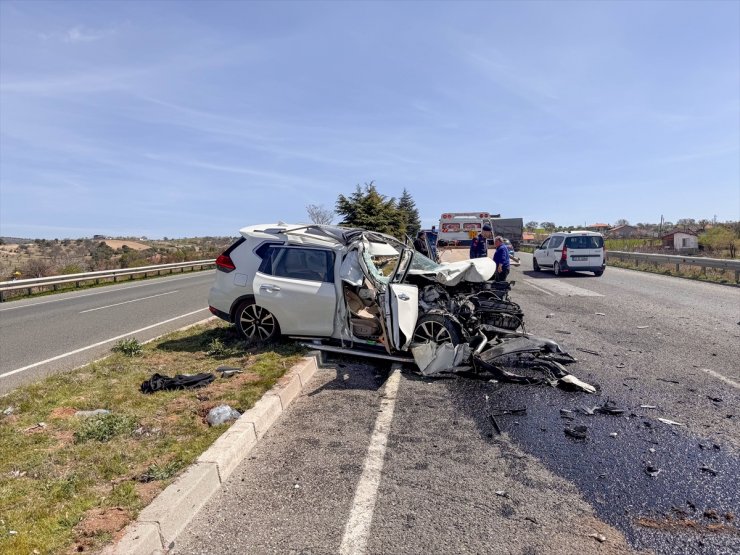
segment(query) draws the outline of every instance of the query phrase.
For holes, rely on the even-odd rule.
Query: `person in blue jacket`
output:
[[[487,257],[487,242],[492,236],[492,229],[490,225],[484,224],[482,228],[482,232],[478,234],[478,236],[472,239],[470,249],[470,259]]]
[[[505,281],[510,271],[510,258],[508,249],[501,236],[496,236],[494,241],[495,251],[493,259],[497,266],[494,281]]]

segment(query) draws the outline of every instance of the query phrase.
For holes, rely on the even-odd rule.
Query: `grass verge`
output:
[[[722,269],[712,268],[707,268],[703,272],[701,268],[687,267],[677,272],[675,269],[675,264],[648,264],[644,262],[638,264],[633,261],[628,261],[610,258],[607,263],[607,267],[615,267],[647,272],[702,281],[717,283],[728,285],[738,285],[734,280],[734,271],[726,271]]]
[[[60,374],[16,390],[0,399],[0,553],[68,553],[93,551],[108,542],[182,470],[192,463],[228,426],[209,427],[203,418],[213,406],[227,403],[241,412],[251,407],[302,355],[301,349],[288,343],[265,348],[246,348],[231,326],[216,321],[171,334],[143,346],[140,354],[132,358],[123,351],[69,373]],[[161,391],[148,395],[140,393],[140,384],[155,372],[168,375],[213,372],[220,364],[240,368],[244,371],[230,378],[218,378],[206,388],[177,391]],[[111,414],[87,417],[75,416],[76,411],[107,409]]]

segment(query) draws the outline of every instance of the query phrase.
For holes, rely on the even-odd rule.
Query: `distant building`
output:
[[[610,228],[609,224],[603,223],[596,223],[586,226],[586,230],[598,232],[603,234],[604,233]]]
[[[694,250],[698,249],[698,236],[692,232],[688,231],[674,231],[661,237],[663,247],[678,250]]]
[[[608,232],[609,238],[625,238],[634,237],[638,234],[638,230],[635,226],[627,225],[621,225],[610,229]]]

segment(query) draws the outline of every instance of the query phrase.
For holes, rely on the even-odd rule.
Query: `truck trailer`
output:
[[[523,228],[523,218],[501,218],[499,214],[493,214],[482,212],[467,212],[447,213],[441,214],[437,242],[438,246],[469,246],[472,239],[482,231],[482,226],[486,224],[491,225],[494,236],[499,235],[510,240],[517,251],[522,240]]]

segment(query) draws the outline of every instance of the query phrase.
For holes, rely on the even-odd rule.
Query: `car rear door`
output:
[[[253,288],[256,303],[270,311],[277,319],[283,334],[328,337],[332,336],[337,305],[334,270],[334,253],[327,249],[292,246],[273,246],[268,249],[258,270],[255,275]]]
[[[600,236],[590,235],[575,235],[567,238],[566,242],[568,265],[574,270],[597,267],[601,266],[603,257],[603,240]]]

